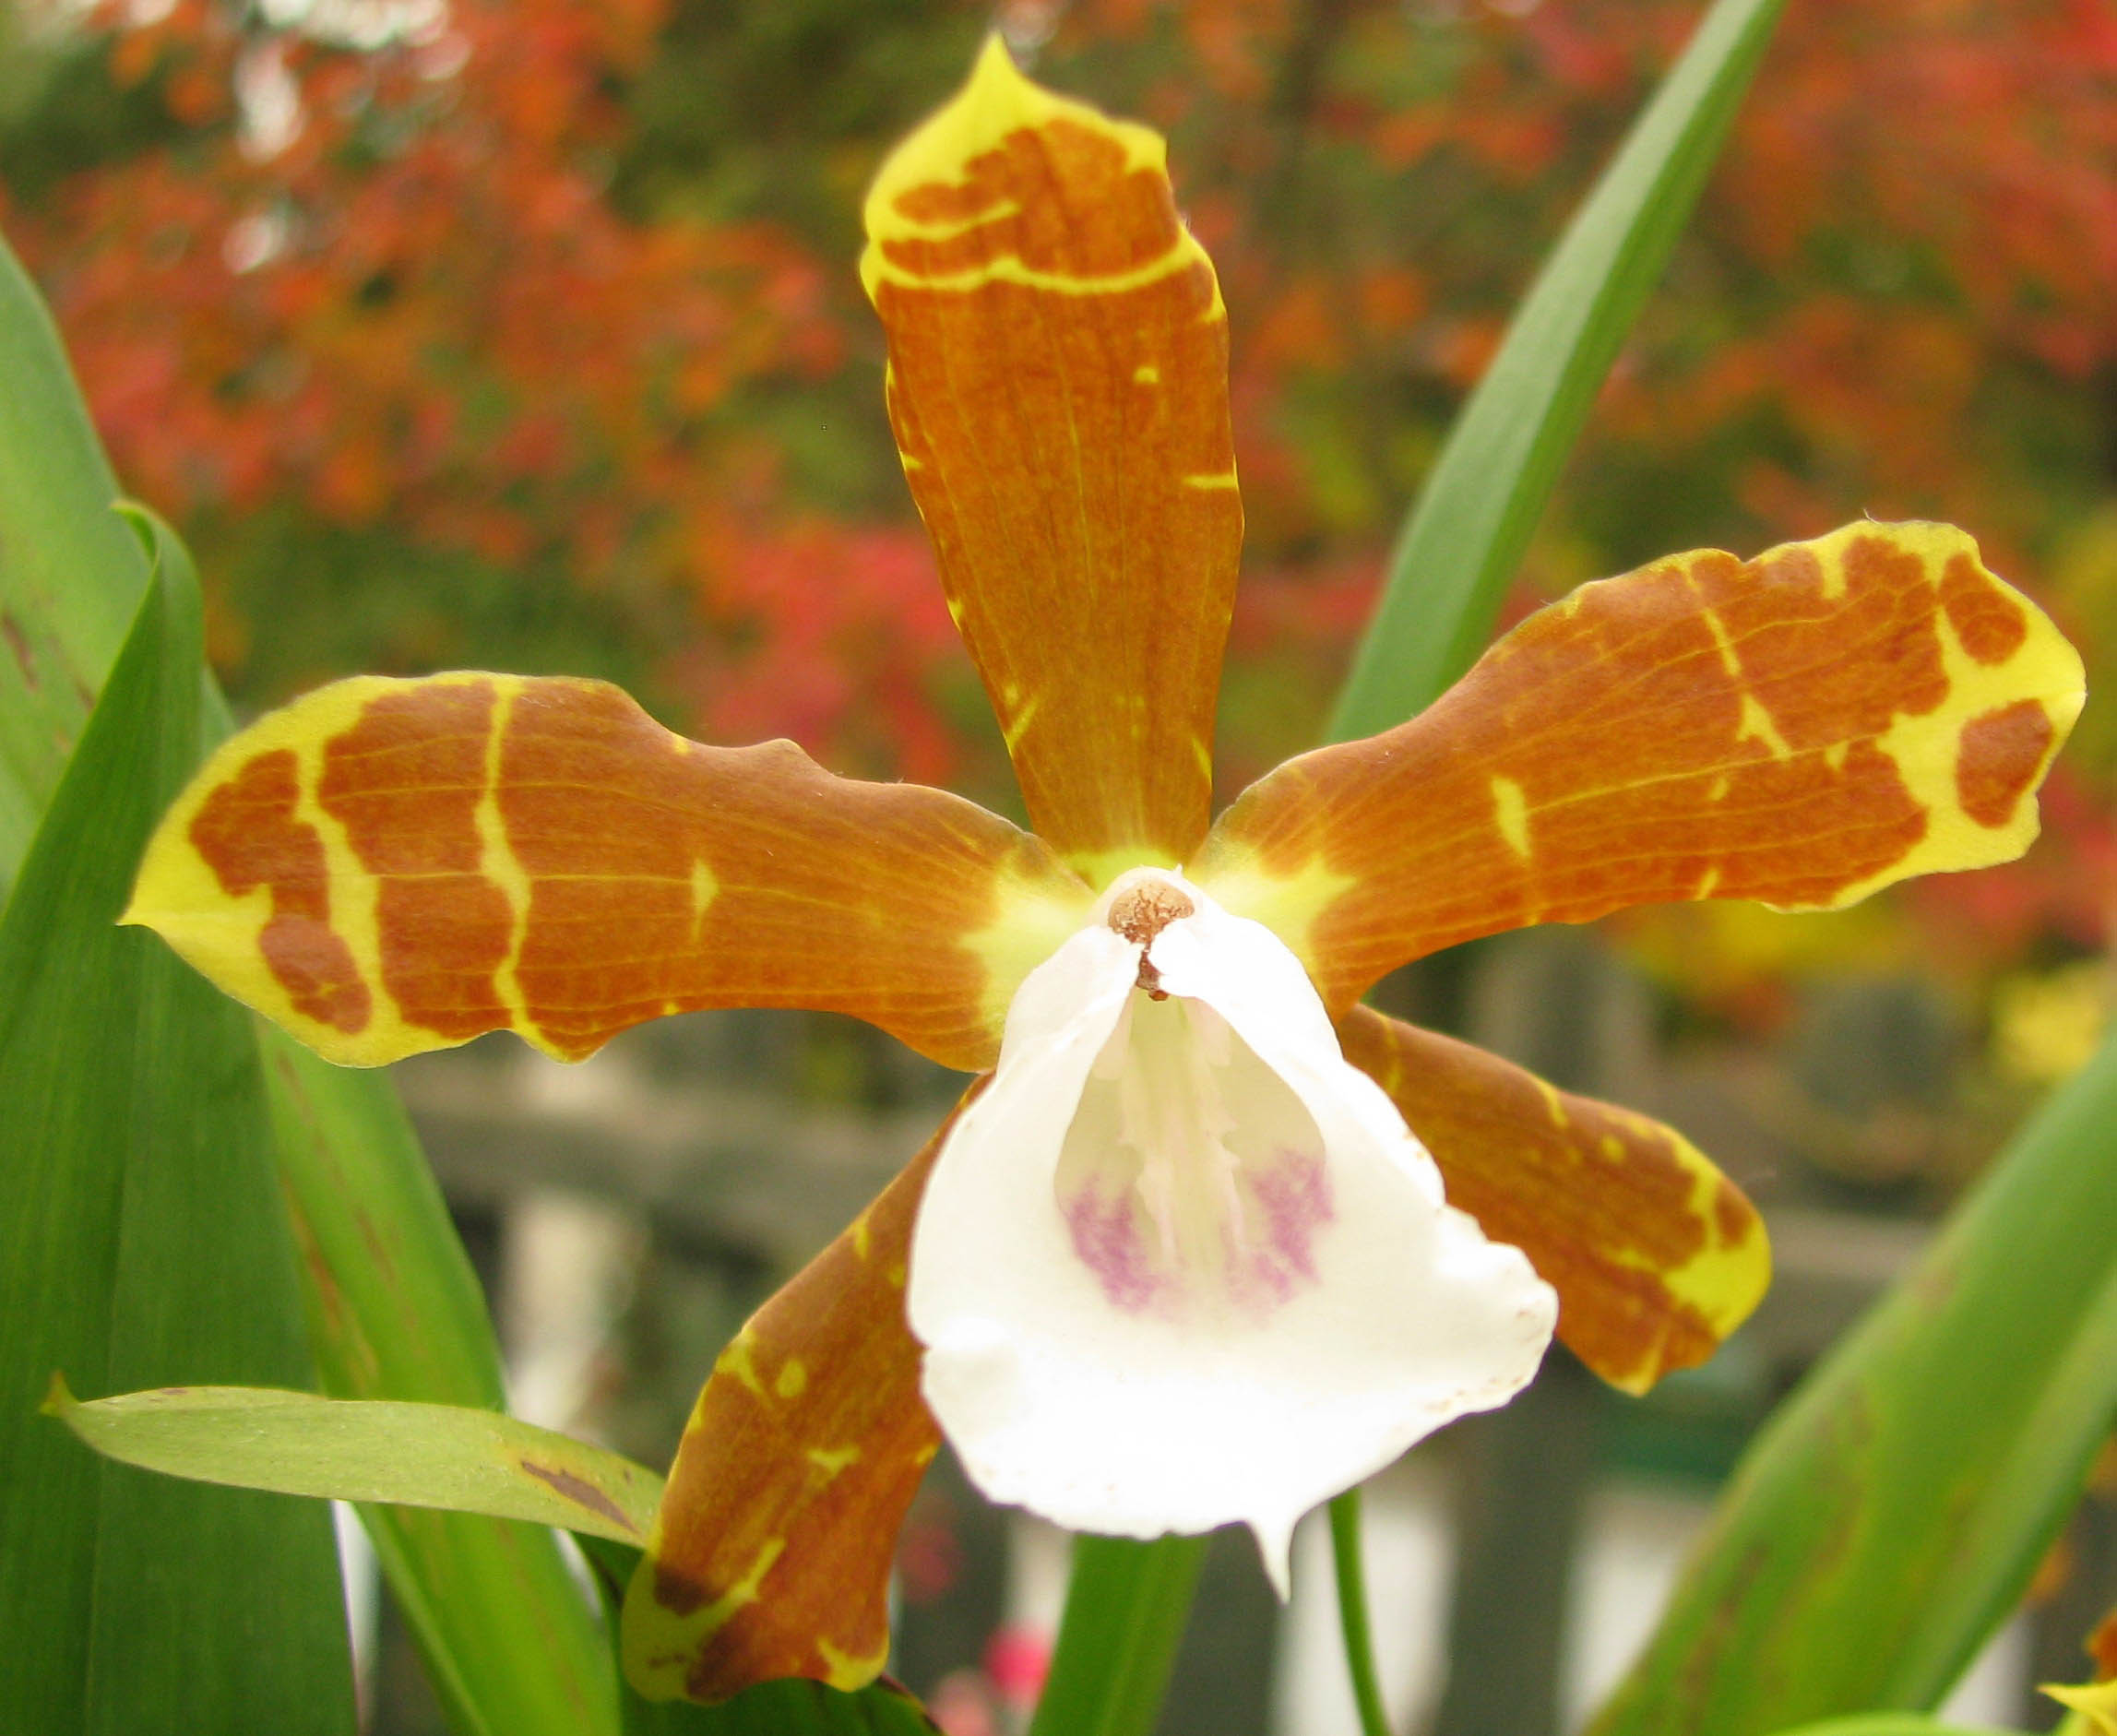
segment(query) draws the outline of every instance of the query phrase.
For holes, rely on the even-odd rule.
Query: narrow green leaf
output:
[[[2117,1176],[2109,1130],[2117,1124],[2117,1034],[2087,1068],[2055,1094],[1956,1212],[1933,1248],[1812,1375],[1747,1455],[1648,1648],[1594,1728],[1599,1736],[1758,1736],[1802,1722],[1878,1707],[1932,1709],[2020,1595],[2117,1413]]]
[[[46,1383],[60,1367],[101,1385],[143,1385],[182,1378],[298,1382],[310,1371],[299,1327],[295,1264],[270,1160],[270,1131],[248,1018],[165,951],[116,923],[141,845],[200,753],[198,597],[179,549],[163,537],[156,579],[32,842],[0,927],[0,1703],[17,1728],[46,1736],[145,1730],[253,1730],[351,1736],[353,1714],[336,1551],[324,1508],[249,1492],[169,1484],[99,1460],[33,1412]]]
[[[1778,21],[1785,0],[1717,0],[1571,224],[1513,319],[1504,343],[1457,419],[1393,552],[1383,594],[1329,727],[1334,741],[1364,736],[1396,725],[1429,705],[1470,665],[1489,638],[1504,593],[1605,375],[1690,215]]]
[[[1206,1537],[1167,1537],[1149,1542],[1087,1535],[1076,1538],[1071,1584],[1049,1677],[1030,1728],[1030,1736],[1148,1736],[1155,1727],[1207,1547]]]
[[[412,1400],[497,1410],[503,1402],[497,1354],[481,1292],[427,1163],[394,1092],[380,1076],[330,1066],[269,1025],[259,1023],[283,1183],[307,1282],[304,1290],[322,1387],[338,1397]],[[615,1736],[618,1722],[615,1658],[550,1531],[542,1527],[433,1509],[363,1505],[362,1517],[456,1730],[479,1736]]]
[[[766,1682],[718,1706],[648,1701],[624,1683],[622,1687],[622,1736],[937,1736],[938,1729],[914,1696],[886,1679],[849,1694],[813,1682],[796,1679]],[[620,1618],[625,1587],[630,1584],[641,1553],[636,1547],[594,1536],[580,1539],[603,1598],[607,1616],[613,1627]]]
[[[482,1297],[415,1137],[386,1077],[334,1070],[273,1029],[263,1029],[280,1175],[303,1254],[300,1271],[322,1385],[339,1397],[402,1398],[496,1408],[500,1401],[498,1359]],[[109,508],[118,494],[46,312],[10,251],[0,247],[0,889],[8,884],[110,666],[148,572],[137,543]],[[467,1736],[616,1736],[615,1669],[607,1640],[570,1576],[555,1539],[545,1528],[435,1511],[375,1508],[363,1512],[390,1587],[418,1639],[454,1727]],[[207,738],[226,734],[226,710],[208,683]]]
[[[48,315],[12,253],[0,244],[0,902],[6,891],[131,620],[148,574],[139,544],[110,509],[120,493],[94,435]]]
[[[295,1391],[235,1386],[174,1386],[81,1402],[58,1380],[44,1407],[92,1448],[111,1458],[180,1478],[315,1497],[440,1508],[529,1521],[635,1542],[643,1541],[661,1496],[659,1475],[614,1453],[495,1412],[458,1407],[385,1401],[334,1400]]]

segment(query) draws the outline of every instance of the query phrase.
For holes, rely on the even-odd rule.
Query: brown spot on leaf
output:
[[[548,1486],[562,1497],[618,1525],[630,1534],[638,1535],[638,1530],[634,1522],[613,1500],[592,1483],[559,1468],[543,1466],[527,1458],[517,1461],[525,1473]]]
[[[37,691],[41,685],[26,634],[13,615],[0,611],[0,637],[4,637],[19,669],[26,686],[31,692]]]
[[[2034,784],[2052,747],[2055,732],[2041,702],[2026,698],[1978,717],[1964,727],[1959,742],[1956,767],[1957,796],[1965,811],[1980,825],[1995,828],[2008,823],[2024,793]]]

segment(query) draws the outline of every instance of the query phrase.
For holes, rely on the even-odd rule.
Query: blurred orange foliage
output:
[[[0,152],[0,215],[54,302],[121,472],[208,553],[265,507],[599,590],[681,599],[635,653],[692,727],[731,738],[790,732],[848,770],[997,782],[1001,760],[976,707],[875,409],[880,343],[850,276],[858,195],[879,153],[962,65],[987,15],[965,4],[850,12],[814,0],[732,10],[689,0],[314,0],[307,9],[106,3],[83,29],[112,85],[153,98],[163,131],[9,199]],[[2117,369],[2117,17],[2106,0],[1874,0],[1860,6],[1794,6],[1667,282],[1622,361],[1523,579],[1542,595],[1669,549],[1710,541],[1748,551],[1858,516],[1945,515],[1976,529],[1996,565],[2035,587],[2073,529],[2111,494]],[[1701,10],[1695,0],[1008,0],[998,18],[1047,78],[1162,126],[1190,220],[1219,262],[1233,320],[1235,416],[1251,541],[1222,752],[1238,778],[1311,737],[1404,505],[1544,250]],[[2083,862],[2107,856],[2101,763],[2067,810]],[[2116,579],[2054,600],[2089,640],[2117,631]],[[367,660],[464,653],[444,635],[384,641]],[[254,618],[221,636],[232,662],[262,627]]]

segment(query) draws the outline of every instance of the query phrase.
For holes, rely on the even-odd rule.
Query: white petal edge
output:
[[[973,1480],[987,1494],[1078,1530],[1146,1538],[1247,1523],[1282,1598],[1292,1528],[1305,1511],[1369,1476],[1453,1418],[1502,1405],[1534,1375],[1555,1324],[1557,1300],[1517,1249],[1488,1241],[1471,1218],[1445,1205],[1439,1172],[1379,1088],[1343,1059],[1327,1016],[1296,957],[1263,925],[1226,912],[1179,875],[1165,875],[1195,908],[1156,935],[1148,951],[1164,993],[1205,1001],[1293,1092],[1322,1135],[1335,1213],[1314,1243],[1317,1280],[1258,1320],[1226,1319],[1210,1329],[1116,1306],[1076,1250],[1053,1188],[1062,1146],[1096,1061],[1134,994],[1142,948],[1098,922],[1076,933],[1025,981],[1011,1007],[996,1076],[963,1114],[936,1161],[915,1229],[908,1291],[909,1324],[925,1348],[923,1395]]]

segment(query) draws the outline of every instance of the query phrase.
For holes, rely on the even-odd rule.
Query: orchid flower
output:
[[[885,1587],[896,1528],[943,1433],[986,1492],[1082,1529],[1141,1537],[1248,1523],[1282,1592],[1293,1522],[1454,1417],[1501,1404],[1532,1376],[1552,1333],[1626,1391],[1702,1359],[1752,1310],[1769,1273],[1762,1224],[1741,1193],[1671,1128],[1555,1089],[1498,1058],[1362,1008],[1362,994],[1391,969],[1468,938],[1659,900],[1738,897],[1801,910],[1839,907],[1906,875],[2009,860],[2035,835],[2034,789],[2081,705],[2081,663],[2047,620],[1945,525],[1862,523],[1757,557],[1686,553],[1584,589],[1514,629],[1439,703],[1398,729],[1290,760],[1211,818],[1211,728],[1242,530],[1227,400],[1227,320],[1211,264],[1178,218],[1158,136],[1032,86],[993,43],[962,91],[890,156],[868,197],[862,278],[888,335],[888,411],[957,624],[998,714],[1034,833],[936,789],[838,779],[786,741],[729,749],[680,740],[607,684],[478,672],[338,682],[258,720],[216,753],[153,840],[130,911],[222,986],[337,1062],[370,1065],[503,1028],[568,1061],[642,1019],[696,1008],[798,1006],[854,1014],[976,1080],[947,1124],[876,1202],[730,1343],[698,1400],[624,1616],[626,1668],[644,1693],[712,1699],[774,1675],[863,1683],[886,1656]]]

